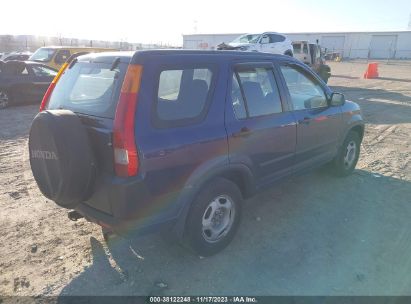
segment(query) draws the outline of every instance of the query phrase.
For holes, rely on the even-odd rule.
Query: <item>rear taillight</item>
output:
[[[61,76],[69,65],[69,63],[67,62],[63,64],[58,73],[53,80],[49,86],[42,100],[39,111],[42,112],[46,107],[49,101],[51,95],[57,83]]]
[[[142,71],[142,66],[138,65],[129,65],[123,83],[115,115],[113,133],[114,161],[116,175],[122,177],[136,176],[139,166],[137,149],[135,139],[135,115],[137,104],[137,97],[140,86]]]

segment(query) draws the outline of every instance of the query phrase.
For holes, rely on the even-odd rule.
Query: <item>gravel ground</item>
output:
[[[183,295],[245,294],[250,295],[411,295],[411,167],[411,83],[411,62],[380,63],[380,79],[366,80],[360,78],[367,64],[359,62],[331,63],[333,75],[329,84],[361,105],[367,123],[360,161],[354,174],[347,178],[333,178],[322,170],[288,180],[246,202],[243,220],[237,236],[228,248],[216,256],[204,259],[193,255],[176,244],[166,242],[159,235],[151,235],[131,241],[115,238],[108,245],[103,241],[99,227],[83,220],[72,222],[67,219],[67,212],[46,199],[39,192],[32,177],[28,161],[27,139],[30,124],[38,109],[38,105],[10,108],[0,112],[0,295],[146,295],[150,294]]]

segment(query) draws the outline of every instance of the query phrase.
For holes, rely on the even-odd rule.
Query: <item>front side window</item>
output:
[[[327,99],[323,90],[321,86],[314,80],[298,69],[288,66],[281,66],[281,70],[288,88],[293,106],[294,110],[299,110],[317,108],[323,107],[327,106]]]
[[[210,92],[211,82],[213,74],[211,69],[205,68],[190,68],[188,69],[176,69],[164,70],[160,73],[156,107],[156,115],[158,120],[164,122],[172,122],[197,119],[203,114],[208,97]]]
[[[273,72],[271,68],[257,67],[255,68],[240,69],[237,73],[242,91],[242,98],[245,99],[246,107],[248,111],[248,117],[254,117],[278,113],[282,112],[282,107],[279,92],[274,77]],[[238,119],[242,118],[242,111],[237,104],[243,100],[238,98],[238,94],[232,95],[235,112]],[[236,83],[233,77],[233,90],[235,90],[237,84]]]
[[[70,52],[67,50],[59,50],[54,60],[57,64],[62,64],[67,61],[67,60],[70,56]]]

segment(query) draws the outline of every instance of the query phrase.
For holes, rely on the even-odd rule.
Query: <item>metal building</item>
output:
[[[392,31],[388,32],[336,32],[306,33],[285,33],[292,41],[303,40],[307,40],[314,43],[318,40],[321,45],[329,50],[341,53],[344,58],[400,59],[411,59],[411,31]],[[201,34],[183,35],[183,48],[198,49],[215,49],[217,45],[223,42],[228,43],[242,33],[237,34]]]

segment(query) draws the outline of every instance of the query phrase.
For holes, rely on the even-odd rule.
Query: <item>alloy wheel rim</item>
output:
[[[202,234],[205,240],[210,243],[214,243],[217,242],[227,235],[231,228],[234,222],[235,214],[235,205],[233,201],[229,196],[225,195],[220,195],[211,201],[206,208],[202,218]]]

